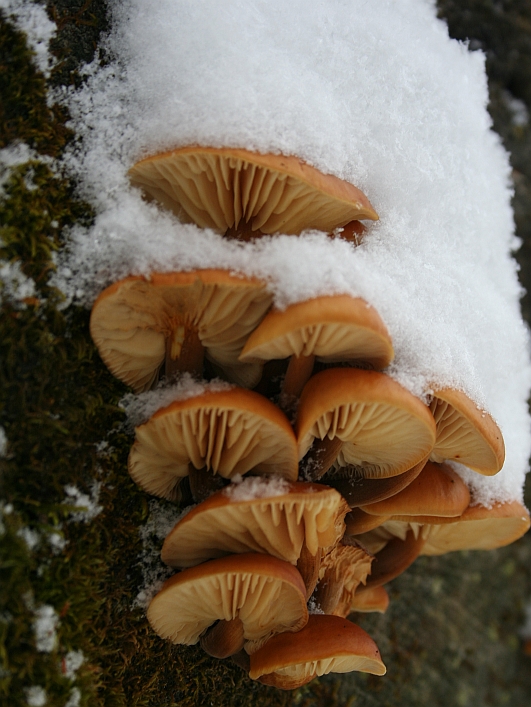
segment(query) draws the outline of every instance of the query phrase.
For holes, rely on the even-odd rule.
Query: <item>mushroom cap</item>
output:
[[[431,458],[434,461],[454,460],[484,475],[494,475],[502,468],[505,457],[505,451],[502,433],[490,415],[481,409],[462,391],[449,388],[435,390],[430,406],[437,425],[437,435]]]
[[[337,581],[343,581],[345,587],[347,591],[354,592],[359,584],[365,584],[367,577],[371,571],[371,566],[374,556],[370,554],[356,542],[345,539],[348,543],[340,543],[334,546],[323,558],[319,572],[319,580],[322,580],[325,574]]]
[[[165,582],[161,590],[150,603],[147,613],[148,620],[157,634],[178,644],[191,645],[197,643],[202,633],[217,620],[229,621],[238,618],[242,621],[247,652],[255,650],[276,632],[298,631],[306,624],[308,616],[305,598],[305,587],[299,572],[290,564],[269,556],[249,553],[217,559],[178,573]]]
[[[386,671],[377,646],[371,637],[358,626],[340,617],[323,615],[311,615],[305,627],[297,633],[285,633],[276,635],[251,656],[251,665],[249,676],[263,683],[283,689],[293,689],[307,683],[315,677],[333,672],[342,673],[357,671],[367,672],[376,675],[383,675]]]
[[[187,475],[189,462],[198,469],[205,467],[225,478],[229,478],[252,471],[257,474],[278,475],[293,480],[297,479],[298,467],[296,441],[289,421],[279,408],[258,393],[240,388],[233,388],[228,390],[208,391],[201,395],[177,401],[157,411],[148,422],[136,428],[136,439],[129,456],[128,467],[133,480],[149,492],[172,500],[177,497],[180,480]]]
[[[374,612],[385,613],[389,604],[389,596],[385,588],[381,585],[372,587],[359,587],[352,597],[349,612]]]
[[[149,279],[138,276],[128,277],[114,284],[102,292],[93,306],[90,324],[91,335],[105,364],[116,377],[132,387],[137,393],[149,389],[155,381],[166,354],[166,340],[178,326],[189,326],[196,331],[209,359],[221,368],[231,381],[245,387],[254,387],[260,378],[261,366],[241,363],[238,358],[248,336],[262,319],[272,302],[272,296],[267,292],[265,283],[257,279],[240,277],[223,270],[207,269],[190,272],[153,273]]]
[[[347,295],[336,295],[319,297],[291,305],[282,311],[274,310],[269,312],[247,341],[240,356],[241,361],[254,362],[285,358],[292,355],[300,357],[314,355],[325,362],[360,361],[378,370],[389,365],[394,356],[391,339],[383,322],[376,310],[361,298],[354,298]]]
[[[435,441],[435,424],[428,407],[394,380],[382,373],[364,370],[336,368],[323,371],[313,376],[306,385],[302,393],[295,427],[299,448],[299,458],[303,457],[310,448],[314,439],[339,438],[344,442],[336,462],[341,466],[353,465],[360,468],[360,473],[369,478],[396,476],[410,469],[429,454]]]
[[[466,485],[456,472],[447,465],[428,462],[418,476],[403,490],[387,499],[367,505],[362,506],[362,510],[369,514],[380,516],[422,516],[455,517],[460,516],[468,506],[470,501],[470,493]]]
[[[271,486],[272,491],[267,497],[267,486],[261,491],[256,486],[258,479],[251,478],[236,486],[230,486],[214,494],[193,509],[176,524],[164,542],[161,555],[163,562],[175,567],[189,567],[209,559],[233,553],[255,552],[268,554],[296,565],[304,542],[313,556],[319,549],[332,546],[342,537],[344,530],[343,518],[348,508],[338,492],[324,485],[298,482]],[[257,489],[258,493],[253,498],[239,497],[244,486]]]
[[[508,545],[523,536],[530,526],[530,517],[529,512],[518,500],[504,504],[498,503],[489,508],[481,506],[469,506],[460,517],[453,522],[441,524],[433,524],[424,527],[422,532],[426,540],[421,555],[438,555],[457,550],[487,550],[494,549]]]
[[[253,230],[268,234],[276,233],[298,234],[305,229],[315,229],[327,232],[357,219],[377,220],[378,216],[363,193],[351,184],[331,175],[325,175],[296,157],[270,154],[260,154],[241,149],[190,146],[146,158],[134,165],[129,171],[132,184],[140,187],[150,196],[172,211],[184,222],[192,222],[203,228],[210,228],[225,232],[243,222],[249,222]]]
[[[361,508],[353,508],[345,517],[345,521],[346,527],[345,534],[351,536],[366,533],[378,527],[383,523],[390,518],[390,516],[380,515],[372,515],[366,512]]]

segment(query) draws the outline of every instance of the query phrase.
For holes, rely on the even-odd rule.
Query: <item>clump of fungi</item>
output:
[[[363,300],[344,295],[318,297],[277,311],[266,283],[223,270],[207,269],[129,277],[102,291],[91,312],[91,335],[111,372],[139,393],[188,374],[207,381],[220,376],[228,385],[176,398],[138,426],[129,458],[129,474],[146,492],[192,507],[165,538],[161,560],[177,570],[151,602],[147,616],[156,633],[178,644],[199,644],[211,657],[232,659],[254,679],[282,689],[294,689],[325,673],[358,670],[383,676],[386,670],[374,641],[346,617],[355,612],[385,611],[390,600],[384,585],[405,570],[419,555],[435,555],[454,550],[498,548],[520,537],[530,527],[529,512],[517,501],[488,509],[472,505],[468,487],[446,462],[459,461],[482,475],[496,474],[504,462],[503,436],[492,418],[459,390],[434,388],[428,406],[383,372],[394,356],[391,338],[379,314]],[[364,194],[353,185],[317,171],[294,157],[256,154],[246,150],[188,147],[142,160],[130,170],[131,182],[182,220],[217,230],[223,237],[247,240],[278,232],[297,235],[309,227],[358,244],[367,229],[360,221],[379,218]]]

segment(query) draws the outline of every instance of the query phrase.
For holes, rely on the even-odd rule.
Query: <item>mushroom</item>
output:
[[[392,537],[379,552],[376,553],[370,575],[367,579],[366,587],[371,588],[383,585],[395,578],[402,573],[411,565],[421,552],[424,544],[424,538],[420,533],[416,533],[412,530],[408,530],[404,539],[397,537]],[[357,538],[364,546],[363,536]]]
[[[426,465],[427,457],[411,468],[397,476],[373,479],[364,478],[360,469],[354,465],[341,466],[331,469],[322,477],[323,481],[339,491],[352,509],[371,503],[375,503],[389,498],[399,493],[415,480]]]
[[[381,585],[372,587],[360,586],[352,596],[348,613],[353,612],[367,613],[372,612],[385,613],[389,604],[389,596],[385,588]]]
[[[183,571],[168,579],[148,607],[147,618],[158,635],[178,644],[193,645],[200,640],[203,647],[211,656],[222,658],[238,653],[243,647],[249,653],[254,652],[275,633],[300,630],[308,620],[304,584],[297,570],[288,563],[266,555],[248,553],[217,559]],[[212,630],[208,630],[215,622],[219,622]]]
[[[366,512],[361,508],[353,508],[345,517],[346,528],[345,533],[348,536],[354,536],[366,533],[378,527],[392,516],[378,515],[372,515]]]
[[[312,373],[315,359],[329,363],[336,362],[357,362],[366,367],[377,369],[385,368],[392,361],[394,354],[390,337],[384,324],[375,309],[362,299],[344,295],[318,297],[291,305],[283,311],[276,310],[270,311],[248,339],[240,356],[241,361],[251,363],[261,363],[274,359],[290,358],[281,393],[298,397]]]
[[[421,555],[438,555],[457,550],[485,550],[494,549],[505,546],[517,540],[525,534],[530,526],[530,517],[529,512],[518,500],[506,503],[496,503],[490,509],[483,506],[469,506],[460,517],[449,523],[441,523],[426,525],[423,529],[425,542]]]
[[[319,581],[314,591],[313,598],[317,606],[326,614],[335,614],[339,603],[344,602],[345,596],[352,596],[360,584],[364,585],[371,570],[371,564],[374,557],[368,553],[357,543],[346,537],[324,556],[319,572]]]
[[[195,470],[208,469],[208,475],[217,474],[226,479],[252,471],[256,474],[277,475],[295,481],[298,472],[297,449],[293,431],[285,415],[271,402],[257,393],[240,388],[232,388],[228,390],[208,391],[201,395],[179,400],[157,411],[148,422],[135,428],[136,439],[129,455],[128,468],[133,479],[148,492],[172,500],[179,498],[179,484],[182,478],[190,474],[192,487],[196,476]]]
[[[490,415],[481,409],[463,392],[455,389],[443,388],[434,391],[430,407],[437,425],[437,437],[431,456],[432,461],[441,462],[448,460],[454,460],[484,475],[494,475],[502,468],[505,456],[504,443],[502,433]]]
[[[173,567],[187,567],[231,553],[255,552],[268,554],[298,566],[310,596],[316,583],[322,553],[337,543],[344,533],[343,519],[348,508],[338,492],[323,485],[298,482],[290,483],[276,479],[269,481],[249,477],[239,484],[235,484],[215,493],[193,509],[177,523],[164,542],[161,555],[163,561]]]
[[[424,517],[446,517],[450,518],[460,516],[468,506],[470,501],[470,493],[466,485],[456,472],[447,465],[428,462],[418,476],[404,489],[391,497],[381,501],[362,506],[362,510],[369,514],[379,516],[390,516],[395,520],[407,520],[413,515],[415,522],[423,523]]]
[[[334,462],[339,466],[354,465],[364,477],[381,478],[396,476],[410,469],[429,455],[435,440],[435,424],[428,407],[390,377],[378,372],[353,369],[329,369],[314,375],[306,385],[302,393],[295,427],[301,460],[312,446],[306,466],[311,479],[320,478]]]
[[[332,672],[343,673],[354,671],[368,672],[377,675],[384,675],[386,671],[377,646],[367,633],[358,626],[340,617],[325,615],[311,615],[305,627],[300,632],[278,634],[272,638],[256,652],[251,655],[249,677],[262,683],[282,689],[294,689],[307,683],[316,677]]]
[[[167,378],[184,371],[202,375],[204,355],[227,376],[230,381],[249,388],[257,384],[261,374],[261,365],[241,363],[238,358],[248,336],[260,322],[273,301],[264,282],[251,278],[239,277],[223,270],[211,270],[187,272],[154,273],[148,278],[133,276],[117,282],[102,292],[93,306],[90,325],[91,335],[104,362],[114,375],[134,389],[136,393],[149,389],[158,378],[160,369],[163,365]]]
[[[255,235],[276,233],[299,234],[305,229],[314,229],[328,232],[357,219],[377,220],[378,216],[363,193],[351,184],[331,175],[325,175],[296,157],[272,154],[260,154],[241,149],[189,146],[143,159],[128,170],[132,184],[140,187],[150,196],[172,211],[184,222],[192,222],[203,228],[211,228],[227,235],[247,239]]]

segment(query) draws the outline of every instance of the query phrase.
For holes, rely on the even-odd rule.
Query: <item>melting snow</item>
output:
[[[67,496],[64,502],[67,505],[80,510],[71,511],[71,516],[70,520],[73,522],[83,522],[87,523],[94,519],[104,508],[98,504],[99,494],[101,487],[101,483],[93,480],[90,496],[82,492],[73,485],[66,485],[64,489]]]
[[[33,624],[34,636],[35,634],[36,647],[39,652],[44,652],[48,653],[53,651],[57,644],[57,638],[56,629],[59,622],[59,618],[54,608],[50,605],[44,604],[34,610],[35,618]]]
[[[248,477],[244,478],[238,475],[232,478],[232,483],[223,489],[223,493],[232,499],[232,501],[245,501],[257,498],[270,498],[283,495],[289,492],[291,486],[286,480],[281,477]]]
[[[34,685],[30,687],[24,689],[27,703],[30,707],[43,707],[47,702],[47,695],[45,690],[43,687]]]

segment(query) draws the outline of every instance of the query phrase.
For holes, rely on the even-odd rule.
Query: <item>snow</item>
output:
[[[44,688],[40,686],[34,685],[24,689],[27,703],[30,707],[43,707],[47,702],[47,696],[46,692]]]
[[[138,561],[143,577],[143,582],[132,606],[146,609],[154,596],[159,592],[165,580],[175,572],[161,563],[160,554],[162,543],[174,525],[190,511],[192,507],[181,509],[164,502],[153,499],[149,501],[150,512],[147,522],[139,528],[139,532],[142,543],[142,550]]]
[[[486,504],[520,498],[531,446],[531,433],[526,402],[530,386],[529,336],[519,312],[520,289],[511,252],[520,244],[514,236],[509,162],[497,136],[491,130],[483,54],[449,38],[446,26],[436,18],[433,4],[424,0],[375,1],[267,0],[189,3],[182,0],[115,0],[111,3],[112,29],[103,47],[112,61],[101,68],[98,61],[86,69],[86,82],[81,88],[62,91],[78,137],[64,164],[80,184],[80,195],[91,202],[97,215],[91,229],[73,228],[69,253],[61,260],[55,282],[69,298],[90,304],[101,289],[124,275],[217,266],[266,279],[278,307],[322,294],[345,293],[363,297],[379,311],[392,336],[396,358],[388,373],[421,399],[436,385],[461,389],[499,422],[508,452],[503,472],[489,479],[461,470],[472,488],[475,502]],[[145,155],[189,144],[234,147],[297,156],[320,170],[351,182],[365,192],[380,216],[358,248],[315,232],[296,238],[281,235],[247,244],[224,241],[219,234],[180,224],[174,216],[145,201],[128,183],[127,170]]]
[[[79,707],[81,699],[81,692],[78,687],[74,687],[71,691],[70,696],[64,707]]]
[[[21,528],[16,532],[17,536],[24,540],[28,549],[31,551],[40,543],[40,536],[38,532],[26,526]]]
[[[45,76],[49,76],[54,62],[48,51],[49,42],[56,32],[56,25],[47,17],[45,6],[36,2],[29,2],[25,0],[0,0],[0,9],[13,20],[18,29],[26,34],[28,43],[35,56],[35,62],[38,68]]]
[[[238,475],[232,478],[232,483],[228,486],[224,488],[223,493],[235,502],[252,500],[258,498],[270,498],[287,494],[291,487],[289,483],[281,477],[272,476],[267,478],[261,477],[248,477],[244,478]]]
[[[90,495],[81,492],[76,486],[69,484],[63,488],[67,496],[63,503],[78,510],[72,510],[71,513],[70,521],[87,523],[91,521],[103,510],[102,506],[98,504],[99,494],[101,487],[101,483],[95,480],[92,482]]]
[[[56,629],[59,622],[59,618],[55,610],[51,605],[43,604],[34,610],[35,618],[33,622],[33,627],[37,651],[48,653],[53,651],[57,644],[57,638]]]
[[[65,676],[66,677],[74,681],[76,673],[84,662],[86,658],[81,650],[79,651],[69,651],[65,656],[62,662],[62,671]]]
[[[177,381],[169,384],[163,382],[154,390],[137,395],[127,394],[121,399],[119,405],[125,410],[130,428],[134,428],[146,422],[154,415],[156,411],[165,407],[178,400],[183,400],[200,396],[208,392],[219,392],[233,388],[234,386],[219,379],[215,379],[209,382],[196,380],[190,373],[184,373]]]

